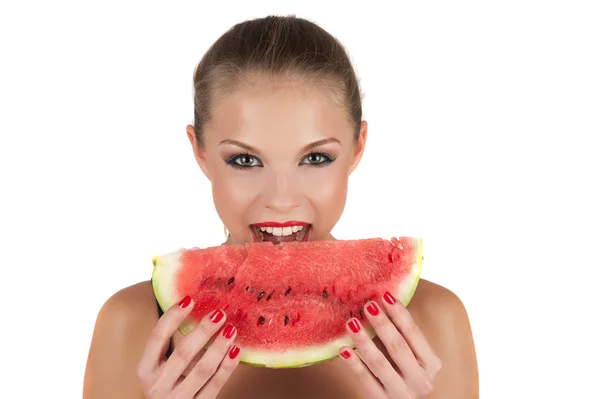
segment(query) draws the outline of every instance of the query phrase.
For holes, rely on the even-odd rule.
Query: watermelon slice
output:
[[[352,240],[297,242],[275,244],[268,242],[201,248],[183,249],[153,258],[154,267],[152,282],[155,296],[162,309],[166,310],[186,295],[190,295],[196,302],[190,315],[178,329],[186,336],[202,317],[218,307],[227,313],[228,320],[239,329],[235,344],[241,348],[241,363],[272,368],[300,367],[324,361],[336,357],[340,346],[355,347],[345,328],[345,321],[352,317],[360,318],[370,337],[374,338],[375,332],[363,313],[363,305],[370,299],[380,300],[387,290],[405,305],[411,300],[420,279],[422,256],[422,243],[420,238],[402,237],[398,239],[386,240],[379,238]]]

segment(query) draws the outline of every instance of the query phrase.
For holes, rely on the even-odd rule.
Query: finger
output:
[[[345,346],[339,349],[339,354],[343,361],[361,383],[366,397],[373,398],[386,398],[385,390],[380,383],[363,362],[351,348]]]
[[[225,328],[214,340],[202,357],[190,371],[184,380],[178,387],[178,391],[186,397],[195,395],[209,380],[216,372],[227,353],[231,345],[237,334],[237,329],[231,325],[231,329]]]
[[[377,335],[385,347],[389,355],[400,371],[401,375],[404,379],[409,387],[414,388],[419,392],[429,389],[431,384],[424,370],[418,362],[407,342],[397,328],[388,317],[381,309],[375,301],[370,301],[365,307],[365,313],[369,321],[374,328]]]
[[[170,307],[159,319],[152,331],[149,337],[143,354],[139,364],[139,370],[143,373],[148,373],[155,372],[159,367],[164,358],[164,354],[169,344],[171,338],[180,325],[190,313],[193,308],[193,301],[190,296],[186,296],[177,304]]]
[[[346,327],[360,354],[362,361],[375,377],[377,377],[383,386],[383,389],[395,398],[402,398],[406,397],[408,390],[406,383],[402,379],[385,356],[377,347],[362,327],[358,319],[352,318],[347,323]]]
[[[413,353],[418,362],[424,369],[429,378],[432,379],[442,366],[440,360],[434,352],[426,338],[404,305],[388,292],[384,293],[384,308],[390,319],[399,330]]]
[[[198,399],[209,399],[216,398],[219,393],[239,363],[240,358],[239,354],[240,350],[238,346],[233,345],[229,349],[224,359],[215,373],[208,382],[195,397]]]
[[[226,319],[225,313],[222,310],[218,309],[206,315],[205,315],[189,334],[176,346],[166,363],[163,365],[161,375],[159,378],[159,384],[170,387],[174,386],[190,363],[211,339],[212,337],[224,323]],[[227,334],[232,333],[228,329]],[[223,329],[223,334],[227,331]]]

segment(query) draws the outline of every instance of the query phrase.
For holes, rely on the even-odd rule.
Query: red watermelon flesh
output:
[[[372,298],[380,302],[383,295],[387,290],[405,305],[411,300],[420,277],[422,254],[421,238],[403,237],[389,241],[378,238],[369,239],[280,243],[276,245],[269,242],[201,248],[183,249],[154,258],[153,284],[155,295],[164,311],[188,294],[196,301],[191,316],[178,328],[184,335],[193,329],[200,318],[218,308],[225,310],[229,322],[236,326],[238,333],[235,343],[241,348],[241,362],[275,368],[309,365],[335,357],[339,348],[344,345],[354,346],[345,329],[345,322],[351,317],[359,318],[372,338],[375,334],[362,311],[365,303]]]

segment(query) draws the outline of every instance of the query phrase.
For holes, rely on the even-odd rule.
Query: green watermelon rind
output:
[[[307,348],[276,355],[277,362],[273,362],[274,355],[268,351],[254,350],[250,348],[240,348],[240,362],[249,365],[256,367],[281,368],[295,368],[313,365],[331,360],[338,357],[339,349],[344,346],[354,349],[356,346],[348,334],[322,347]],[[177,251],[172,253],[160,256],[155,256],[152,260],[154,267],[152,278],[153,291],[160,306],[165,311],[179,300],[176,292],[165,292],[164,287],[175,287],[176,268],[162,268],[162,264],[179,265],[178,257],[181,252]],[[409,304],[419,284],[422,266],[422,238],[416,238],[418,249],[409,274],[398,288],[394,296],[405,306]],[[187,335],[193,330],[197,323],[187,319],[177,328],[183,335]],[[371,339],[375,338],[376,333],[370,324],[364,324],[365,331]],[[207,349],[211,345],[212,339],[203,348]],[[311,356],[307,356],[308,351],[315,352]],[[300,362],[294,359],[304,359]]]

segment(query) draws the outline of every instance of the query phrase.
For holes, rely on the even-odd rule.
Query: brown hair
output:
[[[222,35],[209,49],[197,66],[194,75],[194,123],[196,139],[199,145],[204,144],[202,139],[205,124],[209,122],[211,108],[223,96],[234,91],[244,84],[251,84],[263,77],[293,79],[309,82],[330,89],[333,101],[344,109],[354,131],[355,138],[358,138],[362,114],[361,94],[354,69],[341,43],[326,31],[311,21],[293,16],[268,16],[263,18],[248,20],[235,25]]]

